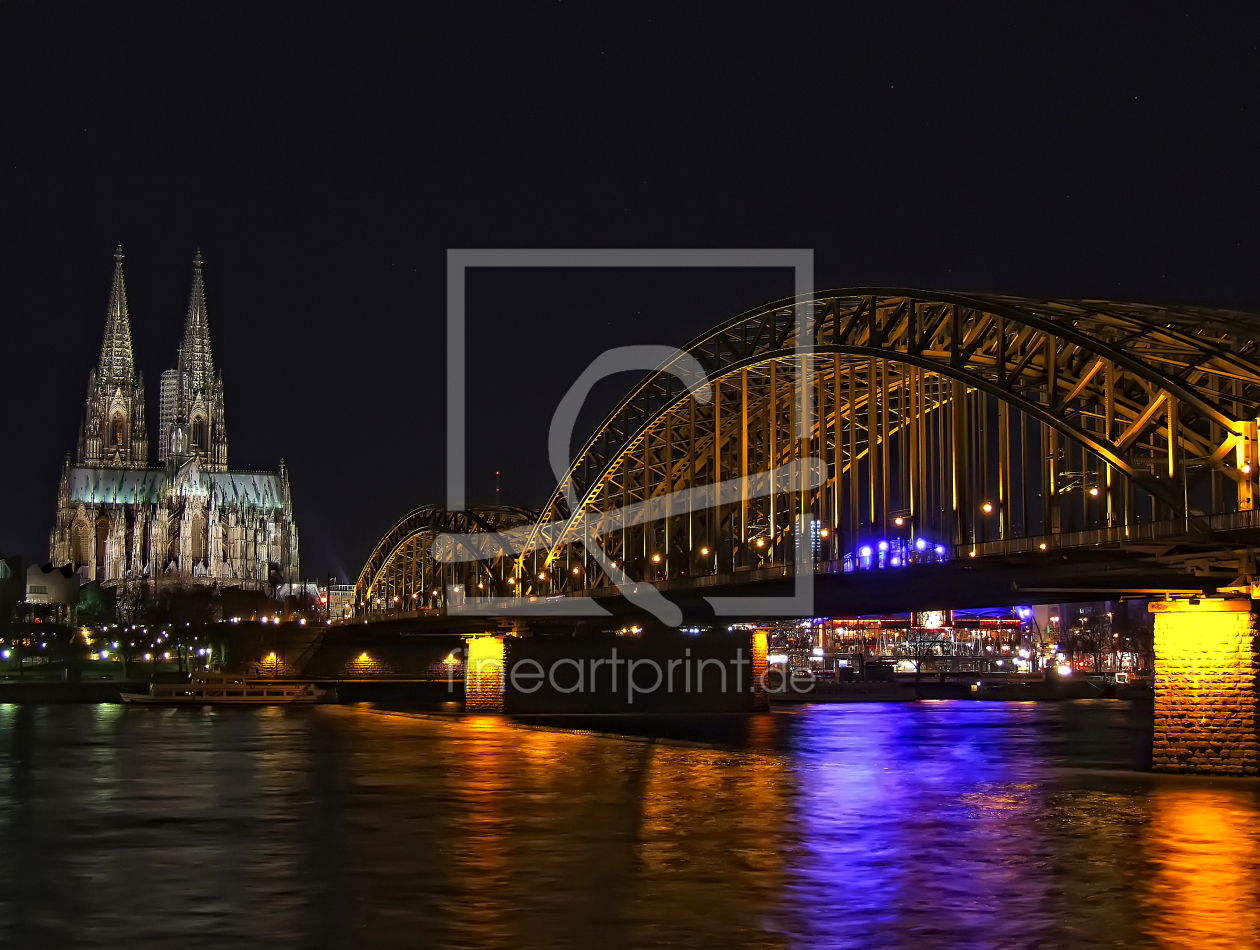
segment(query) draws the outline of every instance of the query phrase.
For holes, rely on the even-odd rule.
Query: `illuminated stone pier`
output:
[[[465,708],[468,712],[556,714],[561,713],[718,713],[767,711],[767,636],[764,630],[685,634],[674,631],[657,631],[639,636],[602,635],[581,637],[484,635],[469,638],[465,671]]]
[[[1163,772],[1234,775],[1260,775],[1260,748],[1257,741],[1257,639],[1251,600],[1204,599],[1155,602],[1149,608],[1155,615],[1155,706],[1153,770]]]
[[[468,642],[465,676],[465,709],[469,712],[500,713],[504,711],[504,690],[505,686],[504,665],[504,636],[481,636],[471,638]]]

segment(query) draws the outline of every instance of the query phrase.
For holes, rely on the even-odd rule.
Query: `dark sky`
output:
[[[124,244],[135,349],[155,420],[158,374],[173,363],[187,304],[194,249],[204,250],[214,353],[225,378],[231,465],[292,468],[305,573],[355,575],[379,535],[408,508],[444,498],[445,250],[451,247],[813,247],[819,286],[885,285],[1200,303],[1260,309],[1259,21],[1243,5],[1149,5],[1118,12],[1008,9],[961,16],[957,5],[858,15],[843,5],[414,5],[407,11],[260,5],[5,4],[0,5],[0,446],[0,551],[46,558],[60,464],[75,443],[88,373],[98,354],[115,243]],[[791,291],[789,272],[482,271],[470,280],[470,500],[490,500],[498,467],[507,502],[541,504],[552,486],[543,444],[553,407],[584,366],[606,346],[637,342],[683,344],[720,320]]]

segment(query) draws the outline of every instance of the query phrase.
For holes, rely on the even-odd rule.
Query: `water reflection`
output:
[[[1131,736],[1143,728],[1139,708],[1118,703],[1032,704],[931,703],[806,708],[719,731],[742,736],[739,748],[723,749],[534,728],[489,716],[455,720],[384,714],[364,708],[195,711],[108,707],[0,707],[0,942],[7,946],[402,947],[418,946],[1025,947],[1254,945],[1260,927],[1256,784],[1162,778],[1132,772]]]
[[[1255,946],[1260,929],[1260,852],[1260,830],[1256,826],[1257,803],[1255,794],[1232,790],[1179,788],[1162,790],[1156,794],[1151,811],[1150,849],[1156,871],[1148,899],[1153,917],[1152,929],[1162,946],[1173,948],[1238,947]]]

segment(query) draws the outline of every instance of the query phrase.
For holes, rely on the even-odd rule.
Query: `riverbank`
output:
[[[0,704],[81,704],[122,703],[120,692],[148,693],[150,680],[106,680],[71,682],[50,679],[42,680],[30,679],[0,682]],[[463,683],[459,681],[449,685],[444,681],[381,681],[353,680],[326,684],[336,687],[340,703],[380,702],[395,703],[429,703],[463,699]]]
[[[1106,698],[1134,701],[1154,701],[1154,690],[1145,684],[1107,684],[1086,680],[1053,679],[1029,682],[994,682],[961,680],[878,683],[817,683],[804,692],[790,688],[769,692],[770,701],[777,704],[822,703],[902,702],[921,700],[966,700],[1019,702]]]

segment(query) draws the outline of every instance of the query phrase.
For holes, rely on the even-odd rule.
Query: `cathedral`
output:
[[[87,398],[74,464],[68,455],[59,486],[56,522],[50,541],[52,564],[73,566],[83,581],[97,580],[106,586],[147,582],[155,585],[218,586],[265,590],[298,578],[298,537],[292,511],[289,477],[282,459],[277,472],[232,471],[228,468],[223,379],[214,367],[200,251],[195,258],[192,288],[184,331],[173,368],[161,374],[159,398],[157,466],[151,466],[143,377],[135,368],[123,268],[122,247],[116,253],[99,366],[89,373]]]

